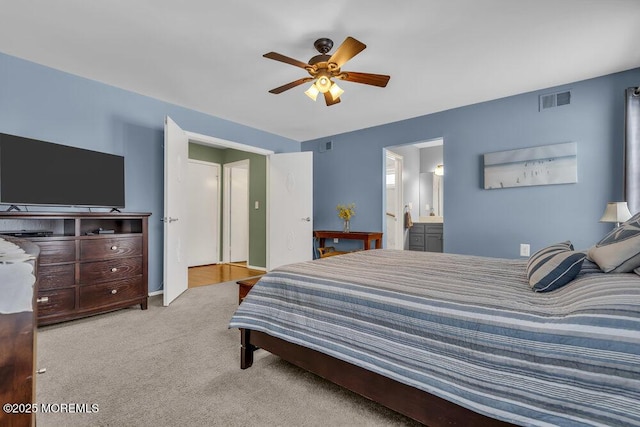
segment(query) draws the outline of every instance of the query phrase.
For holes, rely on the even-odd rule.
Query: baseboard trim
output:
[[[163,290],[156,290],[158,291],[153,291],[148,293],[148,296],[153,296],[160,295],[164,293]]]
[[[262,267],[249,265],[247,267],[248,269],[264,271],[265,272],[267,271],[265,267]]]

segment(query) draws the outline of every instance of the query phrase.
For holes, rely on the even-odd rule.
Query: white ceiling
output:
[[[318,3],[278,0],[101,0],[0,0],[0,48],[1,52],[300,141],[345,132],[634,68],[640,66],[640,0],[326,0]],[[307,75],[303,69],[261,57],[271,50],[305,62],[317,53],[312,44],[320,36],[334,39],[334,49],[349,35],[365,43],[368,47],[344,66],[344,70],[392,75],[386,89],[346,82],[340,84],[345,91],[341,103],[327,108],[320,96],[315,103],[305,96],[306,84],[274,96],[267,91]]]

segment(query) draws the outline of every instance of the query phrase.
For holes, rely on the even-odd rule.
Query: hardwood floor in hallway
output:
[[[192,267],[188,268],[188,288],[220,283],[265,274],[265,271],[252,269],[246,267],[241,264],[217,264],[211,265]]]

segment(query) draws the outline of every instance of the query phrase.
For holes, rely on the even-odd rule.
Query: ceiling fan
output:
[[[305,77],[268,91],[274,94],[279,94],[285,91],[310,81],[315,80],[305,94],[315,101],[319,93],[323,93],[327,107],[340,102],[340,96],[344,92],[332,79],[336,79],[382,87],[386,87],[391,76],[385,75],[346,71],[342,71],[341,67],[349,60],[365,49],[366,45],[351,37],[347,37],[331,56],[327,53],[333,48],[333,41],[327,38],[320,38],[314,42],[314,46],[320,54],[313,57],[306,63],[297,60],[274,52],[270,52],[263,55],[264,57],[299,67],[305,69],[311,77]]]

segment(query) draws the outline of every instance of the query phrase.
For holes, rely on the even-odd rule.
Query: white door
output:
[[[187,244],[187,182],[188,138],[184,131],[167,116],[165,120],[164,145],[164,251],[163,276],[163,303],[166,307],[183,292],[187,289],[188,283],[187,258],[186,252]]]
[[[248,262],[248,256],[249,236],[248,232],[249,224],[249,172],[248,165],[246,164],[230,168],[230,175],[230,262]]]
[[[188,159],[188,222],[187,226],[188,230],[187,240],[188,267],[215,264],[219,262],[219,248],[220,244],[219,229],[219,175],[220,165],[213,163]]]
[[[224,213],[223,218],[223,254],[222,261],[226,263],[232,262],[245,261],[250,265],[249,254],[250,249],[249,232],[249,177],[250,163],[249,159],[223,164],[223,181],[224,185],[223,196]],[[262,178],[266,180],[266,175]]]
[[[404,249],[404,223],[402,165],[402,156],[385,149],[385,180],[386,202],[385,225],[386,247],[393,249]]]
[[[269,206],[267,218],[267,269],[271,270],[279,266],[295,262],[311,260],[313,253],[313,161],[312,152],[299,152],[293,153],[272,154],[268,156],[267,196]]]

